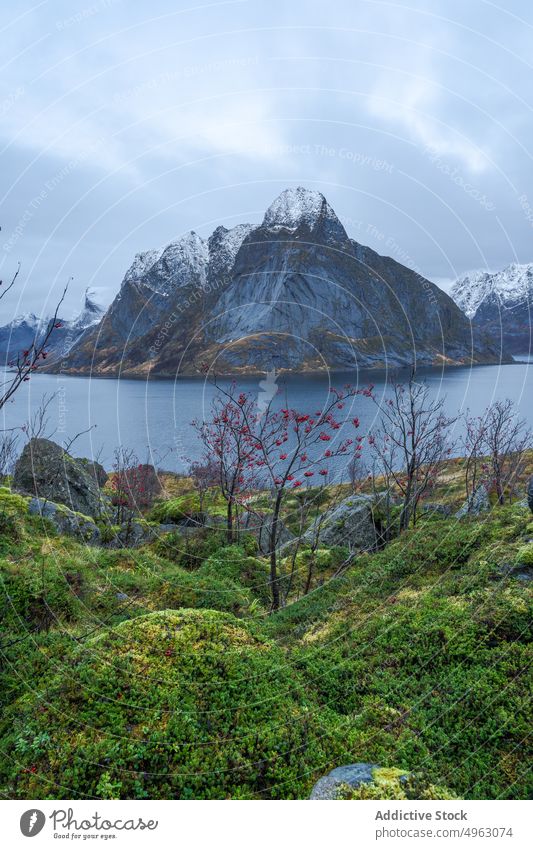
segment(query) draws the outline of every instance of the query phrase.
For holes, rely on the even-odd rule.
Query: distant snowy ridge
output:
[[[533,302],[533,263],[523,264],[513,263],[504,269],[494,273],[482,271],[471,273],[458,280],[452,287],[450,294],[458,306],[473,323],[477,331],[482,331],[495,341],[500,340],[504,348],[513,354],[528,355],[532,350]]]
[[[450,292],[451,296],[463,312],[471,319],[475,317],[482,305],[498,306],[502,309],[508,309],[529,303],[533,300],[533,263],[523,264],[513,263],[504,269],[493,273],[484,271],[473,272],[456,281]]]
[[[59,319],[60,327],[54,330],[47,349],[52,352],[57,350],[64,354],[69,352],[73,345],[77,343],[85,332],[99,324],[105,312],[105,307],[99,303],[96,294],[93,290],[87,289],[83,298],[83,304],[81,312],[72,319]],[[14,318],[7,324],[0,327],[0,355],[4,361],[14,359],[22,351],[30,347],[34,342],[38,344],[48,329],[50,318],[39,317],[32,313],[28,313]]]

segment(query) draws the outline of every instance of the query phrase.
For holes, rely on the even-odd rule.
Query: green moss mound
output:
[[[82,645],[65,667],[41,692],[20,698],[4,724],[4,776],[9,793],[16,798],[233,798],[306,796],[310,782],[309,773],[324,763],[328,724],[322,724],[280,649],[255,635],[231,615],[210,611],[161,611],[126,622]]]
[[[23,516],[27,511],[29,498],[16,493],[12,493],[9,488],[1,486],[0,489],[0,514]]]

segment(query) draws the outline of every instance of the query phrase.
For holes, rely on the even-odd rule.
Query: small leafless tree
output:
[[[50,439],[54,434],[55,431],[49,432],[49,407],[56,397],[58,393],[51,393],[49,394],[44,394],[38,407],[30,416],[25,424],[21,428],[22,432],[30,439],[39,438],[46,438]]]
[[[12,473],[18,453],[19,434],[16,429],[10,429],[0,434],[0,483],[5,482],[6,478]]]
[[[200,512],[204,513],[205,498],[208,492],[219,484],[219,463],[207,455],[203,461],[196,461],[192,462],[189,468],[189,474],[192,480],[194,488],[198,494]]]
[[[465,482],[467,497],[470,497],[480,484],[494,490],[499,504],[504,504],[506,492],[512,498],[516,483],[523,470],[525,452],[532,446],[532,434],[524,419],[520,418],[513,403],[509,398],[504,401],[497,401],[490,405],[480,417],[466,417],[466,434],[464,440],[464,452],[466,457]]]
[[[304,544],[308,556],[303,595],[305,595],[310,591],[313,581],[316,557],[316,553],[320,545],[320,532],[329,512],[331,512],[331,503],[329,511],[322,509],[322,497],[326,490],[325,483],[318,486],[306,486],[304,490],[297,493],[297,526],[295,538],[290,544],[289,571],[285,581],[281,602],[285,606],[293,589],[298,570],[298,556]]]
[[[362,436],[358,436],[355,441],[352,456],[347,466],[348,478],[352,492],[355,494],[361,491],[362,486],[367,475],[366,467],[362,459],[362,454],[364,439]]]
[[[372,391],[371,396],[380,409],[379,425],[369,435],[368,439],[377,471],[395,486],[401,497],[400,530],[406,529],[410,523],[416,524],[417,510],[420,500],[432,487],[445,459],[449,456],[452,450],[448,438],[449,429],[456,419],[444,415],[445,398],[434,400],[427,385],[416,380],[416,372],[412,369],[408,382],[404,384],[393,383],[391,396],[380,401]]]

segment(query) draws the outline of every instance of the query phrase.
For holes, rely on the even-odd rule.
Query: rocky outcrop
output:
[[[378,536],[374,520],[374,509],[376,505],[376,497],[368,495],[354,495],[345,499],[336,507],[328,513],[318,518],[313,525],[304,535],[304,540],[310,543],[317,543],[322,547],[346,546],[352,551],[374,550],[377,546]]]
[[[83,462],[75,459],[58,445],[49,439],[33,438],[25,447],[15,466],[13,481],[14,489],[43,500],[47,500],[64,505],[74,511],[92,517],[99,517],[102,507],[102,497],[95,477]]]
[[[112,549],[129,548],[137,548],[153,541],[159,536],[177,528],[173,525],[156,528],[137,518],[118,526],[103,523],[99,526],[89,517],[76,512],[63,505],[47,500],[34,497],[28,502],[28,511],[30,515],[37,515],[49,521],[59,534],[70,536],[88,545]]]
[[[109,537],[105,542],[105,547],[114,549],[121,548],[137,548],[152,541],[165,532],[159,528],[155,528],[145,522],[137,520],[123,523],[119,528],[113,530]]]
[[[477,516],[485,512],[490,511],[491,507],[489,496],[487,488],[484,484],[480,484],[455,514],[455,518],[461,519],[467,516]]]
[[[230,230],[219,226],[207,241],[192,231],[164,248],[139,254],[125,276],[122,287],[100,324],[73,346],[61,368],[64,372],[133,375],[199,374],[204,362],[216,364],[217,373],[265,372],[273,368],[300,371],[346,370],[355,366],[376,367],[410,365],[416,355],[417,365],[495,362],[501,358],[500,345],[482,337],[472,346],[470,323],[446,293],[414,271],[351,240],[323,194],[301,188],[287,189],[272,203],[259,226],[240,225]]]

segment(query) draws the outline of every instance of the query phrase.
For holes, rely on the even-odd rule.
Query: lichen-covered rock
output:
[[[354,495],[345,499],[327,515],[318,518],[310,529],[304,534],[304,539],[313,543],[317,540],[321,547],[346,546],[352,551],[359,550],[373,550],[377,543],[377,531],[374,523],[373,512],[376,500],[373,496],[365,495]]]
[[[89,545],[99,545],[101,541],[101,533],[97,525],[88,517],[73,511],[63,505],[35,497],[29,502],[28,511],[31,515],[38,515],[49,520],[60,534],[72,536]]]
[[[102,506],[100,491],[94,476],[84,463],[74,458],[53,441],[34,437],[25,447],[15,466],[13,481],[13,489],[47,500],[67,506],[71,510],[93,517],[99,516]]]
[[[316,782],[309,797],[314,800],[360,800],[364,799],[385,800],[432,800],[457,798],[448,788],[433,784],[423,775],[413,774],[395,767],[389,768],[365,762],[338,767]]]
[[[371,783],[373,780],[373,774],[378,765],[376,764],[360,762],[335,768],[331,772],[319,779],[313,787],[310,795],[310,799],[315,800],[334,800],[339,798],[342,789],[346,784],[350,787],[357,787],[364,783]]]
[[[135,548],[153,541],[159,535],[158,530],[153,526],[141,520],[132,520],[119,526],[106,543],[106,547],[111,548]]]
[[[480,484],[455,514],[455,518],[461,519],[467,516],[477,516],[485,512],[490,511],[491,506],[487,488],[484,484]]]

